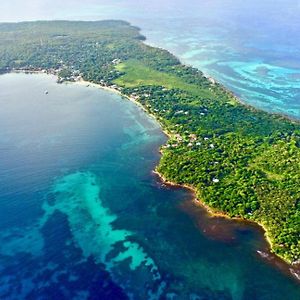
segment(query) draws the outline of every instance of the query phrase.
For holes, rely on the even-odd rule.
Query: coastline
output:
[[[185,184],[180,184],[168,180],[161,174],[157,171],[157,167],[151,172],[156,175],[162,183],[168,186],[178,188],[184,188],[192,192],[193,196],[192,202],[196,205],[200,206],[206,210],[210,217],[215,218],[223,218],[227,219],[259,226],[263,230],[264,234],[264,238],[268,245],[270,253],[279,259],[286,264],[289,270],[289,274],[295,279],[299,282],[300,280],[300,264],[296,265],[287,261],[282,257],[272,252],[273,245],[272,241],[268,235],[268,231],[265,225],[257,221],[254,221],[240,217],[231,217],[227,214],[223,212],[217,211],[211,208],[211,207],[204,203],[204,201],[196,197],[197,191],[195,187]],[[159,125],[163,133],[170,138],[172,137],[172,134],[165,129],[161,123],[154,114],[149,113],[143,106],[142,104],[137,101],[133,98],[126,95],[122,94],[122,92],[114,88],[105,86],[87,81],[83,80],[75,82],[79,84],[86,85],[98,88],[117,94],[122,97],[125,98],[135,104],[143,110],[149,116],[153,118]],[[259,111],[259,109],[243,103],[238,97],[233,94],[237,101],[242,105],[248,106],[255,111]],[[268,259],[269,254],[257,250],[257,253],[263,258]],[[284,118],[291,120],[288,116],[283,115],[278,115]],[[231,92],[222,85],[226,92]],[[163,151],[160,150],[161,155],[163,155]],[[278,114],[272,114],[276,116]]]
[[[115,88],[107,86],[103,86],[103,85],[87,81],[86,81],[82,79],[79,81],[74,82],[74,83],[82,85],[89,86],[102,89],[112,93],[114,93],[130,101],[136,105],[144,111],[149,116],[155,120],[159,125],[164,134],[170,138],[172,137],[172,134],[167,131],[163,128],[163,126],[159,120],[158,120],[154,114],[148,113],[150,112],[146,110],[144,106],[135,99],[124,94],[120,91]]]
[[[200,199],[196,197],[197,192],[196,188],[190,185],[185,184],[181,184],[167,180],[162,174],[157,171],[157,167],[151,172],[158,176],[161,181],[166,185],[173,187],[184,188],[190,190],[194,194],[193,201],[195,204],[204,207],[211,217],[220,217],[232,220],[253,223],[258,225],[262,228],[265,233],[265,238],[271,249],[272,247],[272,242],[267,235],[267,230],[264,225],[258,222],[249,220],[241,217],[231,217],[227,214],[223,212],[217,211],[213,209],[206,204]],[[133,98],[123,94],[118,90],[114,88],[105,86],[87,81],[83,80],[79,80],[81,81],[74,82],[81,85],[89,86],[102,89],[116,94],[130,101],[135,104],[139,107],[157,122],[161,128],[162,132],[170,138],[172,134],[164,129],[163,126],[154,114],[150,114],[143,106],[142,104],[137,101]],[[164,153],[160,150],[161,156]]]
[[[184,188],[189,190],[192,192],[193,196],[192,202],[197,206],[203,207],[211,217],[223,218],[240,222],[244,222],[250,224],[254,224],[260,227],[264,233],[264,238],[268,245],[270,253],[279,259],[285,264],[289,271],[289,275],[293,277],[299,284],[300,278],[300,264],[296,265],[275,254],[272,252],[273,244],[268,235],[268,231],[266,227],[258,221],[254,221],[240,217],[231,217],[227,214],[213,209],[207,205],[200,199],[196,198],[197,190],[195,187],[189,185],[176,183],[168,180],[161,174],[156,169],[151,172],[157,176],[165,185],[176,188]],[[156,121],[159,125],[163,133],[170,138],[174,135],[167,131],[155,115],[150,113],[144,106],[135,99],[124,94],[119,90],[111,86],[106,86],[81,79],[77,81],[62,81],[66,84],[79,84],[88,87],[88,86],[101,89],[118,95],[130,101],[142,109],[145,113]],[[36,74],[46,74],[56,76],[58,79],[58,74],[53,70],[29,70],[15,69],[2,73],[13,73]],[[261,111],[261,110],[245,103],[225,87],[221,83],[221,85],[225,92],[230,93],[234,96],[240,105],[243,105],[255,111]],[[279,114],[270,113],[271,115],[283,117],[281,118],[295,122],[300,122],[300,120],[294,120],[287,116]],[[272,261],[264,255],[270,255],[257,250],[257,252],[261,257],[267,261]],[[163,155],[163,151],[159,152]]]
[[[275,117],[279,117],[285,120],[288,120],[294,123],[299,124],[300,124],[300,118],[297,118],[282,112],[274,112],[262,109],[263,108],[257,108],[254,106],[244,101],[241,97],[231,90],[229,89],[222,83],[211,75],[207,73],[206,73],[199,69],[202,73],[205,78],[207,78],[211,83],[221,86],[225,93],[230,93],[237,103],[248,108],[249,109],[255,112],[258,112],[263,111]],[[151,47],[157,48],[159,49],[166,50],[169,54],[173,55],[171,51],[172,50],[167,50],[164,48],[155,44],[150,42],[147,39],[143,41],[143,43]],[[186,62],[182,61],[176,56],[179,60],[181,64],[188,66],[194,67],[194,66]]]
[[[184,184],[179,184],[168,180],[161,174],[155,169],[151,172],[158,177],[158,178],[163,184],[172,188],[184,188],[188,190],[192,193],[192,202],[195,207],[199,207],[204,209],[207,213],[210,218],[220,218],[233,221],[242,223],[260,228],[263,233],[263,238],[267,245],[267,249],[262,250],[260,249],[256,249],[256,253],[260,256],[261,259],[268,263],[273,265],[289,276],[291,276],[298,284],[300,281],[300,264],[294,264],[287,261],[283,258],[276,254],[272,252],[272,242],[267,233],[267,229],[262,223],[255,221],[250,220],[240,217],[231,217],[225,213],[215,210],[210,207],[206,204],[200,199],[196,197],[197,192],[196,188],[192,186]]]

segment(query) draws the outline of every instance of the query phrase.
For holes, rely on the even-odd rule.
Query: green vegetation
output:
[[[199,86],[185,82],[180,76],[160,71],[148,66],[144,63],[140,62],[136,60],[129,60],[124,62],[117,65],[115,69],[125,74],[113,81],[118,85],[124,87],[134,87],[155,85],[158,86],[162,86],[169,89],[175,88],[197,95],[207,96],[210,95],[209,90],[204,90]]]
[[[106,86],[110,86],[139,101],[149,113],[154,114],[166,130],[171,134],[171,138],[162,149],[162,158],[157,170],[168,180],[193,186],[197,192],[197,196],[214,210],[224,212],[231,216],[240,217],[258,222],[266,228],[274,252],[291,263],[300,260],[300,125],[285,118],[250,108],[238,103],[232,94],[220,85],[210,81],[197,69],[180,64],[177,58],[166,51],[145,45],[138,29],[123,21],[87,22],[73,22],[57,21],[10,24],[0,24],[0,70],[5,73],[13,69],[40,70],[45,69],[59,75],[62,80],[79,80],[80,78]]]

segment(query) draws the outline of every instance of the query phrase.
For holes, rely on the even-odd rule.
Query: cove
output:
[[[116,95],[94,88],[72,84],[56,85],[54,77],[45,75],[5,74],[0,77],[0,202],[1,208],[0,229],[0,299],[34,299],[38,298],[77,299],[300,299],[300,286],[291,278],[272,265],[268,264],[255,252],[265,246],[262,232],[256,227],[227,220],[220,224],[220,219],[212,219],[203,211],[195,211],[190,207],[193,196],[188,190],[164,186],[152,172],[160,159],[159,148],[167,139],[156,122],[145,114],[140,108]]]

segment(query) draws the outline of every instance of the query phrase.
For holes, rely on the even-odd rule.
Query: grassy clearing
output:
[[[141,62],[133,60],[129,60],[116,66],[117,70],[126,73],[124,75],[114,81],[117,85],[130,88],[134,87],[154,85],[157,86],[163,86],[168,89],[177,88],[184,91],[188,92],[194,95],[205,97],[212,97],[212,95],[206,90],[196,85],[187,83],[177,76],[155,70],[145,65]]]

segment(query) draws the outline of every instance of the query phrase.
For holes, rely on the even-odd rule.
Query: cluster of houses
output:
[[[59,76],[58,80],[57,78],[57,83],[64,83],[62,82],[66,81],[74,82],[82,80],[82,76],[79,70],[72,70],[68,76],[63,77]],[[58,69],[57,72],[57,74],[58,76],[63,69]]]
[[[30,65],[25,67],[11,68],[6,67],[6,71],[16,72],[33,73],[41,73],[57,75],[58,71],[57,69],[49,68],[51,69],[46,69],[34,67]]]
[[[176,111],[175,111],[174,115],[187,115],[190,113],[188,111],[180,110]],[[204,112],[200,112],[200,114],[199,112],[200,116],[204,116],[207,114]],[[205,110],[206,112],[208,111],[206,110]]]
[[[190,134],[186,137],[182,137],[180,134],[176,133],[174,136],[175,141],[164,146],[162,147],[165,148],[174,148],[178,147],[180,143],[186,142],[188,147],[201,146],[202,144],[201,140],[200,142],[200,138],[198,138],[196,134]],[[212,143],[208,144],[208,146],[210,149],[214,149],[215,147],[216,146]],[[209,139],[208,137],[204,137],[203,139],[204,141],[208,141]]]
[[[74,82],[82,80],[82,75],[79,70],[74,69],[74,67],[73,66],[67,67],[69,66],[64,65],[63,61],[60,61],[61,67],[58,69],[54,70],[55,73],[52,74],[59,75],[63,70],[67,70],[69,71],[67,76],[59,76],[58,80],[56,81],[59,83],[61,83],[65,81],[69,81]],[[102,85],[104,87],[108,87],[121,91],[121,88],[116,85],[107,83],[105,80],[100,80],[100,85]],[[113,65],[117,65],[122,62],[121,59],[115,59],[111,61],[112,66]]]
[[[185,137],[177,133],[174,133],[173,135],[173,139],[171,139],[169,143],[162,147],[165,149],[172,148],[177,148],[180,144],[181,143],[188,143],[187,146],[190,147],[197,146],[201,146],[202,144],[196,134],[190,134]],[[205,143],[202,145],[207,145],[207,147],[211,149],[215,148],[214,144],[210,143]],[[212,178],[212,182],[215,184],[219,183],[221,181],[217,178]],[[211,139],[208,137],[204,137],[203,139],[204,141],[208,141]],[[213,164],[217,165],[219,162],[216,161],[211,164]]]

